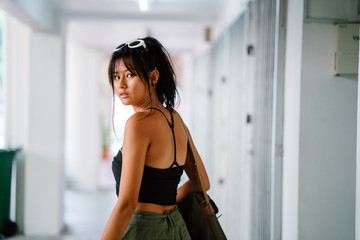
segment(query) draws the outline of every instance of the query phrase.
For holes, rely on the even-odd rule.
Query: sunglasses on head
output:
[[[123,47],[128,46],[128,48],[137,48],[142,46],[146,51],[147,49],[147,48],[144,40],[140,39],[139,39],[129,42],[124,43],[120,45],[114,49],[114,52],[121,50]]]

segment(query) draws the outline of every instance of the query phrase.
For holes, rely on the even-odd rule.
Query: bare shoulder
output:
[[[185,130],[184,128],[184,124],[186,123],[184,123],[182,118],[180,114],[175,110],[173,112],[175,118],[177,118],[182,129]]]
[[[137,125],[143,123],[146,118],[148,114],[144,112],[136,112],[126,121],[126,125],[133,125],[133,124]]]
[[[164,122],[164,117],[161,113],[153,111],[154,112],[137,112],[132,115],[127,121],[126,123],[125,130],[126,132],[127,129],[133,131],[141,131],[144,133],[152,133],[154,129],[158,129]],[[175,109],[172,113],[174,118],[179,125],[183,128],[182,119],[180,115]],[[169,116],[167,116],[168,121],[172,122],[171,121]]]
[[[139,133],[144,134],[148,128],[149,124],[148,114],[143,112],[136,112],[126,121],[125,128],[125,134],[128,132],[135,133]]]

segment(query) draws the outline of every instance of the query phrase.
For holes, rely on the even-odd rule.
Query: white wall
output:
[[[224,32],[221,39],[212,50],[196,58],[194,68],[194,76],[191,85],[191,114],[192,132],[195,142],[204,161],[209,175],[211,186],[209,193],[220,209],[219,215],[223,214],[219,220],[229,240],[230,239],[250,239],[250,223],[251,219],[250,212],[250,174],[251,158],[248,157],[250,141],[252,133],[249,129],[252,125],[246,123],[246,116],[250,109],[252,98],[250,91],[252,83],[249,77],[252,71],[248,61],[251,57],[246,56],[246,45],[248,40],[247,29],[247,16],[242,16],[241,21],[237,19],[236,23]]]
[[[101,159],[101,150],[102,146],[101,139],[101,111],[100,107],[101,99],[101,81],[107,81],[107,75],[99,68],[103,65],[101,61],[101,55],[96,51],[80,45],[69,43],[67,47],[67,52],[66,93],[66,168],[67,180],[71,187],[84,190],[96,190],[98,187],[98,169]],[[111,91],[109,97],[111,100]]]
[[[6,141],[8,146],[15,147],[22,147],[23,154],[18,163],[17,184],[17,197],[16,220],[21,231],[23,230],[26,235],[45,235],[58,234],[63,226],[63,140],[64,127],[63,122],[63,99],[64,101],[62,44],[61,39],[52,35],[36,32],[12,17],[6,14],[5,21],[5,80],[8,84],[6,89],[8,96],[6,103]]]
[[[174,64],[174,70],[176,74],[176,80],[180,98],[179,104],[176,109],[180,112],[182,117],[184,121],[188,126],[190,131],[192,131],[191,115],[193,108],[193,98],[192,91],[194,87],[194,84],[197,80],[195,76],[193,76],[193,69],[194,59],[193,54],[187,52],[186,52],[172,56],[173,66]]]
[[[212,58],[211,66],[210,79],[208,80],[211,87],[211,99],[210,103],[211,107],[209,119],[210,127],[208,130],[210,132],[208,144],[210,145],[209,154],[210,154],[209,163],[211,170],[209,173],[210,176],[211,186],[210,194],[213,193],[212,197],[217,204],[222,213],[227,217],[229,209],[227,208],[229,199],[227,193],[227,187],[230,186],[228,167],[231,163],[229,137],[230,131],[235,131],[234,129],[230,129],[230,113],[232,109],[230,109],[230,86],[229,73],[230,67],[229,60],[230,62],[229,53],[230,49],[229,42],[229,34],[225,34],[212,50],[210,57]],[[228,218],[223,217],[218,219],[223,226],[225,233],[228,231],[229,225]]]
[[[193,139],[198,151],[204,162],[209,175],[212,171],[210,164],[209,166],[210,150],[209,142],[210,130],[210,113],[211,109],[210,98],[210,58],[209,54],[204,54],[196,59],[194,62],[194,75],[192,84],[190,95],[193,99],[188,106],[191,111],[191,128]]]
[[[285,75],[284,111],[284,139],[283,168],[283,186],[282,209],[282,239],[298,240],[298,194],[299,182],[298,178],[299,174],[299,137],[300,131],[299,127],[300,121],[300,102],[301,80],[302,37],[303,31],[303,0],[289,0],[288,5],[286,35]]]
[[[356,129],[357,89],[357,76],[333,76],[334,55],[336,38],[334,24],[322,24],[311,23],[304,24],[301,92],[300,133],[299,172],[299,239],[355,239],[355,195]]]
[[[225,180],[226,194],[226,202],[223,207],[227,209],[222,217],[226,218],[227,237],[230,239],[250,239],[251,225],[251,161],[253,159],[250,153],[253,146],[250,139],[253,139],[252,124],[246,122],[247,115],[252,113],[251,107],[253,102],[254,96],[251,90],[254,83],[252,76],[254,66],[252,60],[254,56],[248,55],[246,51],[246,46],[250,43],[248,28],[250,23],[248,18],[250,14],[248,12],[239,17],[230,28],[228,33],[229,37],[229,46],[228,61],[224,63],[229,65],[226,70],[228,73],[227,86],[230,100],[228,107],[229,111],[228,120],[229,130],[226,142],[229,154],[229,160],[227,168],[227,175]],[[212,113],[217,115],[217,110]]]

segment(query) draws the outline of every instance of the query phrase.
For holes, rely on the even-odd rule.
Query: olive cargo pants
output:
[[[125,240],[188,240],[192,240],[188,232],[184,221],[177,207],[171,211],[166,211],[162,214],[157,213],[136,211],[133,215],[127,228],[122,239]]]

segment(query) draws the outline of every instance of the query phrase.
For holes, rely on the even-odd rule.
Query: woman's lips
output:
[[[120,96],[120,98],[127,98],[129,95],[125,93],[121,93]]]

